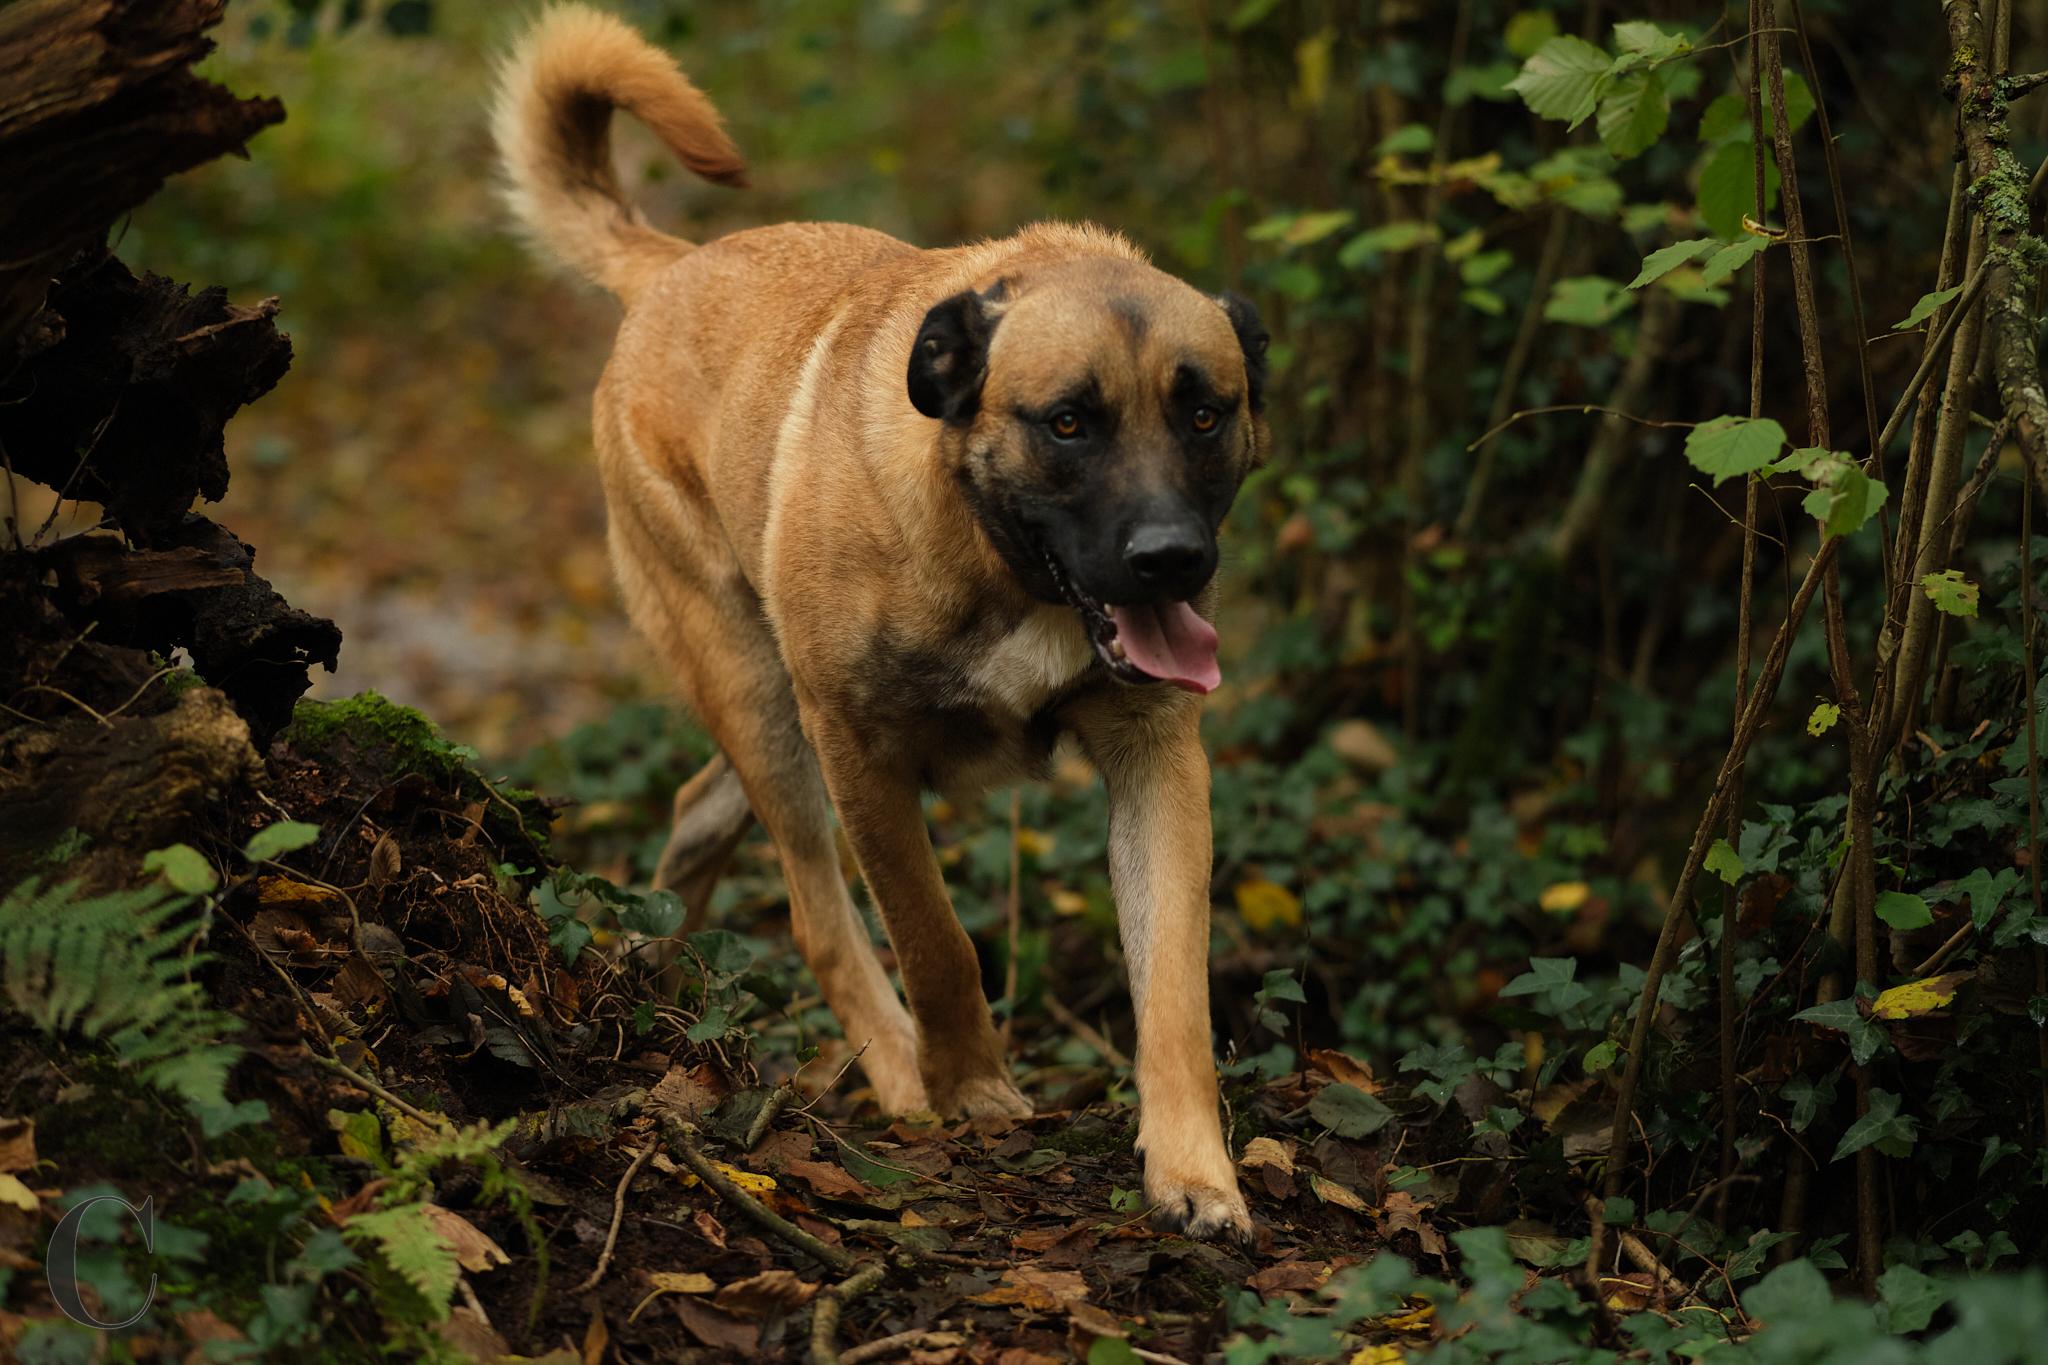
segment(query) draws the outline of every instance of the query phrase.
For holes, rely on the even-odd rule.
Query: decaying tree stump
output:
[[[233,150],[284,114],[276,100],[245,100],[190,73],[226,0],[17,0],[0,4],[0,330],[0,456],[8,479],[28,478],[107,511],[101,529],[57,539],[15,525],[0,546],[0,887],[33,872],[53,848],[94,881],[131,876],[141,852],[182,838],[263,780],[259,751],[288,721],[313,663],[335,666],[341,634],[333,624],[290,607],[253,568],[254,550],[191,508],[228,490],[223,425],[241,407],[269,390],[290,366],[290,339],[275,328],[276,299],[238,307],[219,289],[199,290],[126,269],[104,246],[109,227],[174,173]],[[181,649],[203,684],[167,663]]]

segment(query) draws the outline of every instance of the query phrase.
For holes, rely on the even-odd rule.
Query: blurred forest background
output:
[[[1585,1254],[1572,1173],[1600,1154],[1644,971],[1730,739],[1741,667],[1753,679],[1830,522],[1838,531],[1842,642],[1868,687],[1891,583],[1910,581],[1928,665],[1871,768],[1878,963],[1857,1003],[1847,938],[1823,932],[1848,859],[1851,727],[1817,603],[1790,638],[1782,684],[1741,772],[1741,801],[1674,933],[1633,1137],[1652,1151],[1622,1200],[1686,1280],[1719,1269],[1730,1290],[1796,1247],[1822,1270],[1971,1272],[2040,1259],[2047,1236],[2041,913],[2029,796],[2033,647],[2019,547],[2029,479],[1973,324],[1868,477],[1890,485],[1883,502],[1826,460],[1777,460],[1788,444],[1866,457],[1953,304],[1986,190],[1963,195],[1952,54],[1940,7],[1901,0],[1812,0],[1776,6],[1827,385],[1811,422],[1778,172],[1756,213],[1745,8],[1684,0],[1208,0],[1011,3],[620,0],[610,6],[669,48],[723,110],[754,171],[741,194],[695,184],[625,119],[616,133],[628,183],[653,222],[694,238],[790,218],[841,219],[937,246],[1067,216],[1120,228],[1177,275],[1254,297],[1274,336],[1273,461],[1246,485],[1225,537],[1224,685],[1205,721],[1215,766],[1218,1025],[1232,1076],[1284,1075],[1331,1046],[1364,1058],[1396,1109],[1460,1095],[1475,1151],[1518,1158],[1493,1186],[1390,1157],[1393,1183],[1484,1223],[1544,1204],[1550,1264]],[[542,274],[504,228],[483,118],[493,59],[519,21],[500,5],[297,1],[233,6],[208,74],[291,111],[255,152],[176,179],[118,234],[134,265],[283,301],[298,360],[287,379],[228,432],[235,479],[222,511],[284,594],[348,632],[330,697],[372,688],[422,710],[495,769],[576,801],[559,833],[581,868],[644,885],[673,787],[706,753],[613,601],[587,406],[616,321],[612,302]],[[1056,1026],[1019,1044],[1043,1068],[1128,1050],[1097,787],[1071,763],[1050,788],[973,810],[931,809],[958,903],[1003,990],[1005,904],[1022,900],[1015,1015],[1093,1021],[1093,1045]],[[1908,441],[1934,443],[1942,405],[1954,459],[1929,588],[1895,546]],[[719,904],[764,954],[783,952],[772,856],[755,846]],[[1717,465],[1693,424],[1749,412],[1783,424],[1765,455]],[[1853,1167],[1885,1156],[1882,1261],[1856,1255]],[[2014,72],[2048,64],[2048,2],[2008,0],[2003,12]],[[2048,154],[2048,98],[2011,89],[2010,146],[2025,171]],[[1596,48],[1605,102],[1570,120],[1569,64]],[[1767,306],[1753,410],[1751,280],[1763,268]],[[1745,490],[1755,493],[1754,590],[1744,607]],[[1848,223],[1837,224],[1821,127],[1831,129]],[[1731,1023],[1716,1044],[1724,922]],[[1886,987],[1932,982],[1932,994],[1880,1005]]]

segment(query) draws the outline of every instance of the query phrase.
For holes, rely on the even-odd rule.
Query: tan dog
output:
[[[1056,739],[1070,732],[1106,780],[1111,804],[1110,863],[1138,1023],[1139,1143],[1156,1221],[1203,1235],[1251,1230],[1221,1130],[1208,1007],[1211,829],[1197,695],[1216,685],[1215,633],[1204,618],[1220,521],[1266,442],[1259,414],[1265,337],[1247,303],[1208,296],[1156,270],[1123,238],[1090,226],[1041,224],[1004,240],[925,251],[857,226],[803,223],[754,229],[695,246],[647,226],[623,197],[609,157],[612,109],[630,110],[702,177],[737,186],[745,168],[709,102],[665,56],[616,19],[571,5],[550,10],[505,64],[494,123],[517,216],[547,250],[621,298],[627,311],[593,405],[613,561],[631,617],[669,664],[723,754],[681,790],[663,879],[700,910],[729,853],[756,815],[775,841],[787,880],[795,940],[886,1108],[1027,1115],[994,1033],[973,946],[953,914],[921,810],[923,788],[952,792],[1044,773]],[[831,823],[836,809],[902,968],[908,1012],[893,990],[843,880]]]

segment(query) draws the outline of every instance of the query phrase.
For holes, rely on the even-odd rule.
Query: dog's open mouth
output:
[[[1132,606],[1112,606],[1097,601],[1078,588],[1056,556],[1042,546],[1038,549],[1063,599],[1078,612],[1098,657],[1115,677],[1127,683],[1162,681],[1191,692],[1207,695],[1221,683],[1217,631],[1184,600]]]

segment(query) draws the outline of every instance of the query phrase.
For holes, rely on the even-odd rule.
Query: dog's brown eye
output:
[[[1074,439],[1081,434],[1082,424],[1078,415],[1070,410],[1058,413],[1051,419],[1050,428],[1056,436],[1064,440]]]
[[[1215,430],[1219,420],[1219,415],[1213,408],[1202,406],[1195,409],[1191,416],[1191,424],[1194,431],[1203,435]]]

